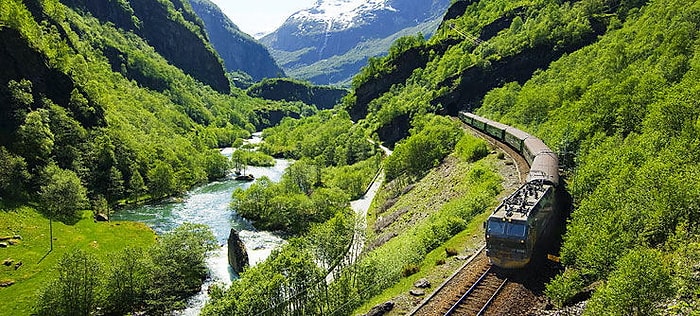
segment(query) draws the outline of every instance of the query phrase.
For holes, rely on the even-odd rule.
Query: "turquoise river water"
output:
[[[194,189],[186,194],[181,202],[146,205],[121,210],[112,215],[112,220],[136,221],[145,223],[160,234],[170,231],[185,222],[209,225],[221,247],[208,255],[207,262],[210,272],[210,279],[204,284],[200,293],[189,299],[187,309],[177,314],[182,315],[197,315],[208,299],[207,290],[214,282],[229,284],[238,277],[229,267],[227,257],[227,239],[231,228],[236,228],[247,249],[252,266],[268,257],[272,250],[284,243],[283,239],[270,232],[256,230],[249,221],[237,215],[234,209],[230,207],[232,192],[237,188],[248,188],[252,182],[236,181],[232,172],[227,178],[204,185]],[[275,167],[248,167],[245,173],[252,174],[257,178],[266,176],[275,182],[279,181],[284,171],[289,164],[287,160],[277,159]],[[223,155],[230,157],[233,149],[227,148],[222,150]]]

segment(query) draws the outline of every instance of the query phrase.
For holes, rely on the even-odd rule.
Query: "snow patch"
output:
[[[398,11],[387,4],[388,0],[318,0],[313,8],[300,11],[291,16],[289,20],[304,21],[312,21],[316,23],[323,23],[330,26],[335,30],[342,30],[351,28],[365,16],[374,12],[384,10],[395,12]]]

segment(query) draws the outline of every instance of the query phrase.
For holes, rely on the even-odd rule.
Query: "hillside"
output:
[[[693,270],[700,263],[698,250],[698,187],[698,135],[700,131],[698,105],[698,2],[594,1],[565,2],[545,1],[536,3],[485,0],[480,2],[461,1],[454,4],[441,27],[431,39],[405,38],[395,43],[387,57],[372,60],[353,81],[353,89],[345,104],[354,119],[359,119],[389,144],[403,140],[426,112],[453,114],[460,110],[472,110],[493,119],[519,127],[540,137],[557,151],[565,167],[567,186],[576,201],[564,239],[561,255],[566,272],[549,283],[546,292],[557,306],[571,304],[590,296],[585,314],[608,315],[671,313],[688,313],[698,308],[697,292],[700,288]]]
[[[110,22],[118,28],[133,32],[145,40],[154,47],[157,52],[171,63],[190,75],[221,93],[226,93],[230,91],[229,83],[222,68],[219,58],[209,42],[201,20],[195,15],[190,6],[185,0],[177,0],[157,2],[147,1],[124,2],[73,0],[61,0],[62,3],[72,8],[92,15],[104,23]],[[118,67],[117,55],[124,55],[123,51],[112,52],[111,61],[114,67]]]
[[[188,49],[205,51],[204,56],[212,56],[215,68],[223,69],[200,27],[201,22],[183,2],[141,1],[133,9],[129,2],[87,3],[70,2],[73,6],[88,5],[100,19],[84,9],[76,10],[57,1],[4,1],[0,7],[0,63],[3,69],[0,73],[0,155],[3,163],[0,175],[0,190],[3,200],[34,201],[41,185],[45,180],[44,169],[54,165],[79,177],[91,202],[105,200],[109,204],[139,197],[159,198],[181,192],[194,185],[224,175],[227,162],[213,148],[231,145],[237,138],[246,137],[258,126],[264,126],[255,111],[262,109],[269,111],[286,107],[285,103],[253,99],[236,88],[230,96],[227,80],[225,96],[174,65],[176,58],[195,59],[202,63],[208,58],[192,57],[185,52],[171,61],[160,55],[158,48],[148,45],[156,41],[139,36],[171,30],[182,33],[181,40],[194,39]],[[130,17],[128,21],[121,19],[123,12],[152,11],[148,18]],[[154,20],[158,16],[168,16],[168,22]],[[293,106],[286,111],[299,113],[299,106]]]
[[[348,86],[352,78],[366,63],[369,57],[384,55],[393,41],[402,36],[421,33],[428,37],[434,32],[449,4],[448,0],[421,1],[411,0],[343,1],[333,0],[318,1],[313,8],[295,13],[276,31],[259,40],[271,49],[271,53],[289,76],[298,79],[307,80],[319,85],[341,85]]]
[[[193,10],[203,21],[206,32],[213,46],[216,50],[223,60],[227,72],[240,72],[245,74],[251,78],[253,82],[257,82],[265,78],[285,77],[284,71],[279,67],[266,48],[252,37],[240,31],[238,27],[213,3],[207,0],[190,0]],[[241,75],[233,75],[236,78]]]
[[[326,86],[314,86],[307,82],[303,82],[289,79],[274,79],[270,80],[265,80],[250,87],[247,91],[248,95],[265,99],[272,100],[295,102],[302,102],[309,105],[312,105],[319,109],[330,109],[339,104],[344,96],[348,93],[347,90]]]

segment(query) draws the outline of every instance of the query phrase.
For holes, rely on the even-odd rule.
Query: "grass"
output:
[[[155,242],[155,233],[144,224],[132,222],[94,222],[90,211],[84,212],[82,219],[73,225],[67,225],[60,222],[53,222],[53,251],[49,252],[50,247],[49,232],[49,220],[30,207],[24,206],[16,208],[0,210],[0,236],[21,236],[21,240],[16,240],[17,243],[6,248],[0,248],[0,261],[13,260],[12,266],[0,265],[0,282],[15,281],[13,285],[0,289],[0,316],[8,315],[30,315],[34,303],[36,292],[52,280],[55,265],[64,254],[79,249],[93,254],[103,262],[109,262],[110,255],[128,246],[139,246],[148,247]],[[22,262],[21,266],[15,270],[14,263]]]
[[[492,206],[483,205],[496,203],[496,196],[501,190],[502,177],[494,172],[497,167],[496,155],[490,155],[476,163],[472,163],[450,156],[426,176],[416,183],[408,190],[408,181],[386,184],[378,194],[369,212],[368,225],[368,244],[385,239],[381,236],[394,233],[398,235],[372,251],[379,258],[383,258],[384,272],[393,275],[391,266],[406,267],[410,264],[416,264],[415,274],[398,278],[395,284],[365,302],[353,314],[365,313],[374,306],[392,300],[396,305],[389,315],[399,315],[409,312],[417,298],[411,297],[408,293],[417,279],[426,278],[433,286],[425,290],[427,296],[463,263],[458,257],[471,255],[483,241],[483,223],[492,210]],[[425,255],[419,254],[427,245],[436,242],[441,243]],[[448,256],[446,249],[457,252],[458,256]],[[452,236],[449,231],[458,227],[464,226]],[[451,227],[449,223],[458,223],[460,219],[464,220],[463,224]],[[375,223],[380,223],[381,232],[374,231]],[[386,225],[387,218],[392,219],[390,224]],[[394,197],[395,203],[389,201]]]
[[[451,258],[446,258],[446,248],[451,248],[464,250],[460,255],[469,255],[479,247],[483,239],[483,223],[491,212],[490,209],[485,212],[474,217],[469,223],[467,228],[444,243],[444,244],[427,254],[424,260],[419,265],[420,271],[408,277],[404,277],[396,284],[392,287],[385,290],[379,295],[375,296],[359,308],[352,314],[362,314],[366,313],[373,307],[406,294],[413,288],[413,284],[418,280],[422,278],[426,278],[431,282],[432,286],[426,289],[426,296],[436,289],[452,272],[464,262],[453,257]],[[408,312],[408,310],[400,311],[394,309],[391,313],[401,314]],[[439,260],[445,260],[447,263],[443,265],[437,265]]]

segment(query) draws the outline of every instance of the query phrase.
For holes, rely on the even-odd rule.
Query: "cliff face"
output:
[[[66,5],[72,8],[88,12],[103,22],[113,22],[117,27],[133,32],[146,40],[161,55],[171,63],[198,80],[210,86],[216,91],[227,94],[230,92],[230,85],[220,60],[217,54],[208,42],[201,22],[191,10],[189,5],[180,0],[164,1],[153,0],[123,1],[60,0]]]
[[[227,17],[222,12],[215,4],[207,0],[190,0],[192,7],[196,13],[203,21],[212,44],[221,57],[228,72],[234,72],[238,71],[243,72],[251,76],[255,82],[266,78],[285,77],[284,71],[279,67],[266,48],[252,37],[240,31],[238,27]]]
[[[229,264],[235,272],[239,274],[245,270],[249,265],[249,260],[247,252],[245,246],[239,236],[237,231],[232,228],[228,239],[228,258]]]
[[[348,92],[348,90],[324,86],[314,86],[297,81],[282,79],[276,80],[267,80],[253,86],[247,90],[247,94],[253,97],[257,97],[272,100],[282,101],[284,100],[293,102],[297,101],[316,106],[319,109],[329,109],[337,105]]]
[[[70,110],[73,117],[86,127],[100,126],[105,124],[103,108],[89,101],[90,111],[86,111],[70,101],[72,92],[83,94],[69,76],[55,69],[48,67],[48,63],[44,57],[27,43],[20,33],[13,29],[0,27],[0,79],[0,113],[4,114],[0,116],[0,146],[6,145],[13,140],[13,133],[22,123],[22,117],[9,114],[16,112],[29,112],[35,104],[19,104],[13,101],[12,92],[7,88],[10,81],[18,82],[24,79],[31,81],[30,92],[34,101],[39,100],[43,97],[47,98],[56,104]]]

